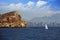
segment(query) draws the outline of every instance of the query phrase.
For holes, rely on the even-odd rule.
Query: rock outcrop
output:
[[[26,22],[22,20],[21,21],[21,16],[19,15],[17,11],[11,11],[13,12],[9,12],[4,14],[0,14],[0,27],[25,27],[26,26]]]

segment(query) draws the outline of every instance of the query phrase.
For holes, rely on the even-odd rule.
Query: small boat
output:
[[[48,27],[46,23],[45,25],[45,29],[48,29]]]

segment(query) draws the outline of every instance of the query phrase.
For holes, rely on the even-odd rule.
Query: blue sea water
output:
[[[49,29],[47,30],[43,27],[27,27],[25,28],[0,28],[0,40],[60,40],[60,27],[49,27]]]

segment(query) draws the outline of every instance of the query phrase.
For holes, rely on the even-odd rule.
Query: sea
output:
[[[60,40],[60,27],[50,27],[47,29],[44,28],[46,27],[27,27],[25,28],[0,28],[0,40]]]

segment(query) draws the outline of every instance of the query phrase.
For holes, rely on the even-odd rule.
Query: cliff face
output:
[[[11,11],[13,12],[9,12],[4,14],[0,14],[0,27],[25,27],[26,26],[26,22],[22,20],[21,21],[21,16],[19,15],[17,11]]]

